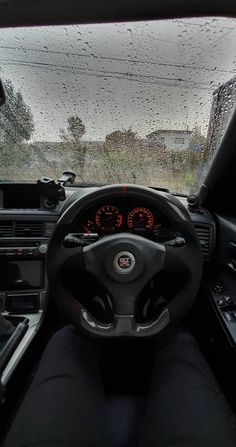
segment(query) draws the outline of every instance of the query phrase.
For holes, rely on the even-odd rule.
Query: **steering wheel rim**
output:
[[[50,290],[55,301],[63,313],[84,335],[109,338],[126,337],[141,338],[155,336],[171,323],[177,322],[188,312],[192,305],[200,284],[202,269],[202,253],[198,237],[186,208],[174,197],[169,194],[134,185],[112,185],[99,188],[78,198],[64,211],[58,222],[49,244],[47,256],[47,271]],[[185,247],[172,247],[163,245],[129,233],[122,233],[106,236],[86,247],[64,248],[63,243],[64,237],[69,233],[73,232],[78,221],[78,216],[83,214],[90,205],[105,199],[116,199],[117,197],[145,199],[161,210],[171,222],[175,229],[183,234],[186,241]],[[104,324],[94,318],[73,296],[60,275],[61,269],[66,263],[70,266],[76,267],[78,272],[89,271],[104,285],[109,292],[115,305],[113,311],[114,321],[109,324]],[[142,324],[135,321],[133,309],[139,294],[142,289],[158,271],[164,270],[170,272],[183,271],[184,268],[188,273],[185,283],[179,292],[168,304],[154,320]],[[116,271],[114,260],[121,252],[127,252],[136,259],[136,264],[131,272],[126,275]],[[122,294],[126,294],[126,299],[121,299]]]

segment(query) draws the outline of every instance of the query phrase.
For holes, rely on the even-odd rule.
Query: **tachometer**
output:
[[[145,230],[147,229],[151,231],[154,225],[154,217],[152,213],[148,208],[138,207],[132,210],[131,210],[128,216],[127,223],[130,230]]]
[[[121,226],[122,222],[122,215],[119,210],[119,209],[114,206],[111,205],[107,205],[102,207],[97,211],[95,218],[96,225],[102,229],[104,231],[112,232],[113,231]]]

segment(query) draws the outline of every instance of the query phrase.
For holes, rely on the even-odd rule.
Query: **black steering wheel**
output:
[[[188,213],[184,206],[172,195],[155,191],[149,188],[132,185],[113,185],[99,188],[88,193],[77,199],[64,211],[59,220],[50,241],[47,256],[47,273],[51,293],[57,304],[64,314],[83,334],[98,337],[141,337],[155,336],[169,324],[180,320],[189,310],[197,293],[200,283],[202,271],[202,255],[199,240]],[[184,235],[185,245],[180,247],[164,245],[134,234],[122,233],[105,236],[86,246],[65,247],[64,242],[66,235],[74,231],[81,215],[90,207],[103,199],[113,199],[122,197],[132,199],[147,200],[163,212],[172,224],[174,229]],[[74,297],[63,279],[61,271],[66,266],[78,275],[86,271],[93,275],[105,288],[110,295],[113,318],[111,323],[103,323],[99,321],[83,306]],[[180,289],[174,298],[163,308],[155,319],[142,323],[137,322],[135,318],[135,308],[140,293],[152,278],[163,269],[171,282],[173,273],[184,271],[184,279]],[[82,290],[80,294],[86,294],[86,290]]]

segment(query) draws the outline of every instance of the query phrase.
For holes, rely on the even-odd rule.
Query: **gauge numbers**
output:
[[[148,208],[138,207],[130,211],[128,215],[127,223],[130,230],[152,230],[154,225],[154,218],[153,214]]]
[[[114,206],[110,205],[105,205],[98,210],[95,217],[95,221],[98,228],[102,229],[104,231],[111,232],[121,227],[122,221],[122,215],[119,210],[119,209]]]

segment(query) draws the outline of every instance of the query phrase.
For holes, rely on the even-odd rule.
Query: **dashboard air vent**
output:
[[[44,224],[43,222],[33,221],[16,221],[15,226],[15,237],[42,237],[43,235]]]
[[[14,236],[13,235],[13,222],[5,221],[1,221],[0,224],[0,238],[6,237],[5,238]]]
[[[211,254],[212,241],[211,226],[206,224],[195,223],[194,225],[196,230],[199,237],[200,242],[204,258],[209,258]]]

